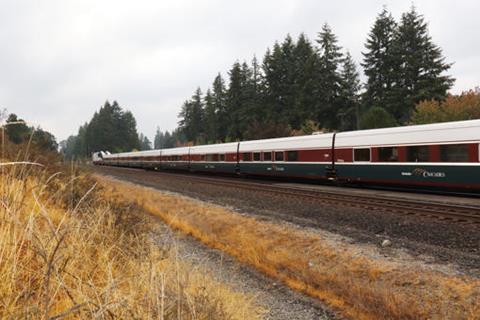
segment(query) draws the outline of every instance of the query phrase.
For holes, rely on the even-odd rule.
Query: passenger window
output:
[[[354,149],[354,161],[359,162],[367,162],[371,161],[370,158],[370,148],[364,148],[360,149]]]
[[[440,157],[442,162],[469,162],[468,144],[458,144],[456,145],[441,145],[440,148]]]
[[[288,151],[287,154],[287,161],[297,161],[298,159],[298,151]]]
[[[271,161],[272,159],[272,153],[270,152],[263,152],[263,161]]]
[[[410,162],[428,162],[430,161],[429,150],[429,146],[410,146],[406,148],[407,150],[407,161]]]
[[[275,161],[284,161],[284,152],[275,152]]]
[[[243,161],[249,161],[251,160],[251,156],[250,158],[251,154],[249,153],[243,153]]]
[[[253,152],[253,161],[260,161],[260,154],[259,152],[255,152],[254,154]]]
[[[382,148],[378,148],[379,152],[379,161],[382,162],[394,162],[398,161],[398,148],[396,147],[380,147]]]
[[[225,154],[220,154],[219,157],[219,161],[225,161]]]

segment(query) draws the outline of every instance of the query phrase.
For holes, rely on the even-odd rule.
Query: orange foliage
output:
[[[464,92],[459,95],[449,95],[445,100],[441,102],[430,100],[423,101],[416,105],[416,109],[412,117],[412,123],[417,124],[433,123],[438,122],[456,121],[476,119],[480,119],[480,93],[478,89]]]

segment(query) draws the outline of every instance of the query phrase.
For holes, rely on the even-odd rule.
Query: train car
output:
[[[393,185],[407,187],[422,187],[457,190],[480,193],[480,120],[465,121],[345,132],[238,142],[221,144],[106,155],[96,164],[102,164],[165,169],[188,170],[193,172],[232,173],[256,176],[263,176],[319,180],[333,180],[345,183]]]
[[[159,150],[160,154],[160,162],[158,168],[165,170],[190,170],[190,163],[189,159],[190,147],[181,147],[179,148],[174,148]]]
[[[327,133],[307,136],[300,136],[284,138],[260,140],[241,142],[239,149],[239,161],[240,172],[249,175],[276,176],[284,177],[316,179],[327,179],[331,162],[333,133]]]
[[[471,190],[480,191],[480,163],[479,158],[480,130],[480,120],[465,121],[370,130],[340,133],[336,135],[335,144],[335,168],[338,179],[346,181],[360,181],[369,183],[408,186],[425,186],[439,188]]]
[[[190,170],[194,172],[230,173],[231,174],[238,172],[238,148],[240,144],[239,142],[232,143],[216,144],[190,147]]]

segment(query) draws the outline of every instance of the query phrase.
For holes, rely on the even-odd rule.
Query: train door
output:
[[[284,166],[285,158],[285,151],[283,150],[277,150],[273,151],[273,161],[272,169],[273,173],[281,173],[285,171],[285,164]]]

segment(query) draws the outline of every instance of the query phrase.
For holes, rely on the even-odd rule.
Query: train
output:
[[[204,145],[112,154],[102,151],[93,153],[92,160],[95,165],[103,165],[161,170],[172,170],[214,174],[218,173],[247,176],[277,177],[294,180],[332,181],[343,184],[395,186],[405,188],[421,188],[457,191],[480,194],[480,120],[461,121],[387,128],[313,134],[309,135]]]

